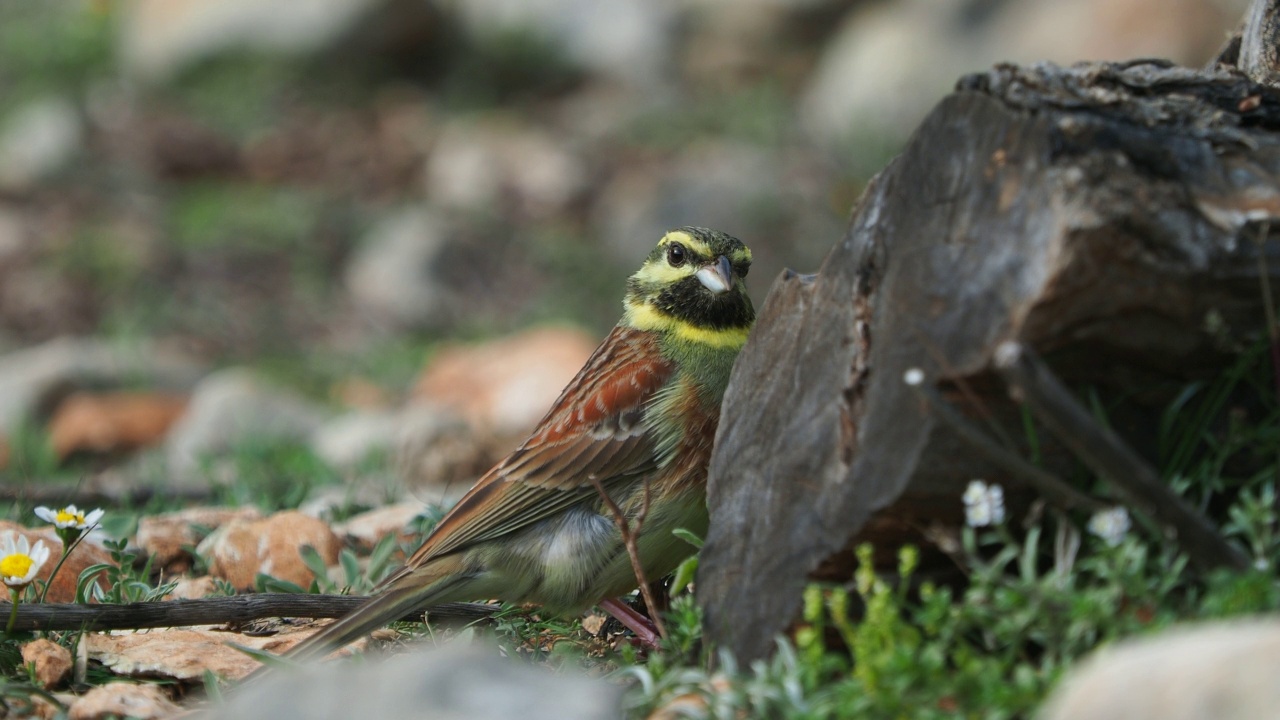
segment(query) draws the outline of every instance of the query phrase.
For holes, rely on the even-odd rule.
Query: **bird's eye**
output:
[[[675,267],[679,267],[686,263],[687,256],[687,252],[684,246],[678,243],[673,243],[668,247],[667,254],[667,259],[670,266]]]

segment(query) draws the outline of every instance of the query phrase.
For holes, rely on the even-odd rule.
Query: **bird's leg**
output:
[[[634,633],[641,645],[650,650],[658,650],[661,637],[655,624],[648,618],[635,610],[617,598],[610,598],[600,602],[599,607],[611,615]]]

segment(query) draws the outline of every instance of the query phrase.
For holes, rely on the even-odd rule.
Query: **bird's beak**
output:
[[[732,286],[732,269],[729,259],[722,255],[717,260],[702,267],[695,274],[698,280],[713,294],[717,295],[728,291]]]

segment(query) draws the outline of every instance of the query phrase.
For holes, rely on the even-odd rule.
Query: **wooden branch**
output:
[[[1228,543],[1209,521],[1167,487],[1154,469],[1128,447],[1115,432],[1098,424],[1052,373],[1048,367],[1026,348],[1016,342],[1004,342],[996,349],[995,364],[1014,390],[1014,397],[1025,402],[1036,416],[1087,465],[1114,487],[1127,503],[1155,519],[1166,533],[1177,542],[1196,566],[1203,570],[1225,567],[1244,570],[1250,563],[1240,551]]]
[[[238,596],[146,602],[115,605],[101,604],[20,604],[14,629],[22,631],[136,629],[236,623],[274,617],[338,618],[348,614],[369,600],[364,596],[272,593]],[[497,606],[473,603],[448,603],[428,609],[429,619],[462,624],[487,618],[496,611]],[[399,619],[406,621],[420,621],[424,614],[416,611]]]

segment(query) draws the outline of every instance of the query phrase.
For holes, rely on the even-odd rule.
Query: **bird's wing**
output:
[[[638,476],[656,469],[654,444],[642,421],[646,403],[674,374],[674,364],[662,357],[654,335],[619,325],[610,334],[573,379],[527,441],[480,480],[439,523],[431,535],[406,564],[406,572],[436,557],[507,534],[550,516],[596,492],[593,480],[605,486],[625,478]]]

